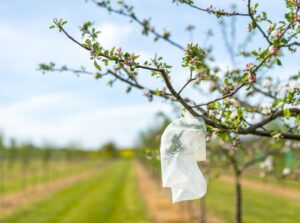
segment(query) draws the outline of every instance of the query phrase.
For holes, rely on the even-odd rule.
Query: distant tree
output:
[[[232,170],[235,190],[235,217],[239,219],[239,216],[242,212],[243,203],[242,194],[242,185],[241,180],[243,175],[246,170],[259,164],[263,163],[271,157],[281,158],[283,154],[283,143],[275,143],[268,139],[262,138],[256,138],[250,137],[249,139],[245,138],[241,140],[239,145],[232,145],[232,143],[224,143],[224,141],[216,140],[212,141],[208,146],[208,160],[206,164],[206,168],[210,173],[207,175],[213,175],[217,176],[225,171],[229,168]],[[233,146],[236,149],[232,149]]]
[[[50,164],[52,159],[53,153],[53,148],[50,146],[48,145],[44,148],[42,148],[42,152],[43,152],[41,156],[42,160],[43,170],[46,174],[46,181],[48,182],[50,175],[49,177]]]
[[[100,150],[103,154],[103,155],[108,157],[117,158],[119,157],[119,153],[118,148],[115,144],[114,142],[109,142],[105,143],[105,144],[101,146]]]
[[[13,168],[18,158],[18,153],[16,140],[12,138],[11,140],[10,138],[10,142],[8,148],[8,166],[9,168]]]
[[[0,149],[5,149],[4,141],[4,137],[0,132]]]
[[[29,171],[28,171],[30,168],[32,157],[33,145],[29,143],[25,143],[27,144],[20,145],[19,151],[20,150],[21,165],[23,177],[22,183],[23,183],[22,187],[25,189],[27,188]]]
[[[5,167],[6,161],[6,150],[3,140],[4,142],[4,138],[2,134],[0,132],[0,193],[4,193],[5,189],[4,180],[5,182],[5,171],[6,165]]]
[[[160,111],[159,113],[157,113],[151,126],[141,132],[140,133],[138,139],[137,147],[139,150],[140,157],[146,161],[145,163],[149,164],[150,167],[154,176],[160,174],[160,144],[161,136],[163,132],[167,126],[171,121],[169,117]]]

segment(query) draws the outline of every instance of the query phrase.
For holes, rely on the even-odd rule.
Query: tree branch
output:
[[[274,113],[267,118],[262,120],[259,122],[255,124],[252,124],[251,127],[245,129],[244,131],[247,132],[252,132],[252,131],[264,126],[265,125],[278,118],[284,116],[284,112],[285,111],[281,110]],[[290,108],[289,110],[292,116],[296,116],[300,114],[300,109],[296,108]]]
[[[192,106],[193,108],[198,107],[206,106],[208,105],[219,101],[225,99],[234,95],[244,86],[245,86],[245,83],[240,84],[239,86],[229,93],[224,95],[225,96],[220,97],[208,102]]]
[[[261,33],[268,43],[270,46],[272,43],[269,39],[269,38],[258,23],[256,21],[253,14],[251,7],[251,0],[248,0],[247,6],[248,10],[248,14],[252,21],[256,26]]]
[[[267,131],[263,130],[257,130],[266,124],[279,117],[283,116],[283,111],[277,112],[268,118],[261,121],[247,128],[236,128],[231,126],[225,125],[209,118],[204,114],[203,110],[199,110],[203,113],[199,113],[194,110],[195,106],[191,106],[188,101],[180,96],[181,90],[178,92],[176,91],[171,83],[169,78],[168,71],[164,69],[157,67],[151,67],[138,64],[133,67],[135,68],[140,68],[146,70],[154,71],[160,73],[166,85],[170,92],[185,109],[192,115],[198,117],[202,117],[207,125],[228,132],[234,132],[243,135],[249,134],[263,136],[268,137],[272,137],[271,133]],[[114,72],[111,69],[106,72],[110,74],[116,78],[130,85],[139,89],[148,89],[143,86],[133,82],[118,75]],[[56,23],[60,31],[61,31],[71,40],[75,43],[83,48],[88,51],[94,53],[93,49],[79,42],[67,33],[63,27]],[[234,95],[238,91],[247,84],[241,83],[235,90],[224,96],[220,98],[213,100],[211,103],[221,100]],[[300,135],[297,135],[289,133],[281,133],[281,136],[286,139],[293,139],[300,140]],[[259,69],[270,56],[267,56],[262,62],[253,69],[256,71]],[[299,114],[299,109],[290,109],[291,114]],[[114,62],[122,64],[126,61],[119,59]],[[102,53],[100,56],[108,59],[110,57]],[[166,95],[158,95],[165,98],[170,100],[170,97]],[[154,90],[150,90],[150,93],[156,95]]]
[[[180,95],[185,88],[193,81],[197,80],[197,78],[190,78],[183,86],[179,91],[178,94]]]
[[[81,43],[74,38],[59,24],[54,20],[54,22],[61,31],[72,41],[83,48],[87,50],[93,54],[96,54],[92,48],[85,45]],[[146,70],[160,72],[162,72],[162,69],[148,66],[138,64],[138,65],[135,66],[135,68],[140,68]],[[107,59],[109,59],[109,56],[104,54],[102,54],[98,55]],[[120,63],[124,63],[125,61],[121,59],[117,61]],[[95,56],[97,55],[93,55]]]
[[[221,9],[219,9],[215,10],[210,7],[206,8],[202,8],[195,5],[195,4],[190,3],[186,0],[182,2],[190,7],[200,11],[215,15],[218,17],[225,16],[250,16],[246,13],[240,13],[235,11],[231,12],[226,12],[225,10]]]
[[[121,15],[127,17],[131,19],[138,24],[143,27],[145,27],[145,25],[143,21],[137,17],[136,16],[136,15],[132,13],[132,14],[125,13],[124,10],[120,10],[114,9],[105,5],[105,3],[99,2],[95,0],[93,0],[94,3],[100,7],[105,8],[110,12]],[[163,34],[158,33],[156,30],[151,28],[147,30],[152,33],[156,38],[161,39],[167,42],[177,48],[181,50],[182,50],[185,48],[168,37],[167,39]]]

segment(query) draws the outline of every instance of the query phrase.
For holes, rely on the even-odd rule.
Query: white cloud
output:
[[[77,46],[60,33],[49,29],[44,23],[42,27],[32,27],[29,25],[28,27],[18,26],[14,24],[8,24],[0,23],[0,39],[2,51],[5,52],[0,55],[0,60],[3,61],[1,72],[18,73],[18,75],[23,75],[32,76],[35,72],[38,63],[45,62],[54,61],[60,64],[81,64],[85,65],[89,64],[88,54],[84,50]]]
[[[170,108],[166,104],[156,103],[123,106],[119,107],[106,107],[99,109],[80,111],[70,111],[65,114],[59,114],[55,119],[49,118],[47,114],[43,115],[43,111],[58,113],[63,113],[64,105],[68,104],[69,106],[75,103],[76,98],[69,94],[61,93],[63,94],[45,95],[35,97],[9,105],[0,107],[0,125],[4,133],[10,137],[16,137],[25,140],[31,140],[37,143],[41,143],[45,140],[54,142],[60,144],[66,144],[72,141],[81,142],[84,146],[95,147],[100,144],[109,139],[115,140],[122,145],[128,146],[132,144],[138,130],[143,128],[149,121],[157,111],[162,111],[169,112]],[[42,119],[33,115],[40,112]]]
[[[15,137],[21,140],[31,140],[41,144],[45,139],[59,144],[64,144],[70,141],[81,141],[83,145],[93,147],[109,139],[117,140],[122,145],[131,145],[139,129],[144,128],[156,111],[167,110],[167,106],[156,103],[135,104],[130,106],[116,107],[115,99],[101,109],[97,106],[105,104],[101,102],[97,105],[91,105],[88,101],[100,99],[93,97],[84,99],[75,95],[75,90],[78,94],[86,84],[74,84],[74,93],[65,93],[47,94],[35,84],[41,84],[46,88],[50,85],[48,92],[56,88],[58,82],[46,82],[53,76],[47,75],[47,79],[41,79],[41,75],[37,77],[35,70],[39,62],[55,61],[59,64],[70,64],[70,67],[91,64],[85,51],[75,45],[63,35],[55,31],[48,29],[48,24],[30,24],[26,27],[18,24],[0,23],[0,40],[3,52],[0,56],[2,63],[0,79],[4,89],[9,89],[13,88],[4,83],[12,83],[22,76],[25,81],[17,91],[11,93],[18,102],[8,103],[0,103],[0,130],[8,137]],[[134,30],[130,24],[118,24],[104,21],[99,27],[101,31],[100,40],[105,47],[124,45]],[[32,93],[16,97],[17,93],[24,91],[25,87],[32,89]],[[65,27],[74,35],[79,34],[75,28],[69,24]],[[32,95],[28,99],[22,100],[25,95]],[[64,76],[52,77],[61,80]],[[101,89],[99,91],[105,94],[105,90]],[[70,79],[64,78],[68,84]],[[11,73],[15,76],[5,75]],[[95,84],[90,86],[99,87]]]
[[[49,107],[57,105],[67,99],[67,94],[47,94],[49,95],[35,96],[20,102],[13,103],[9,105],[5,106],[2,105],[0,108],[0,113],[1,115],[18,113],[19,114],[27,111],[31,111],[45,109],[49,108]]]
[[[125,43],[129,35],[133,33],[134,31],[134,27],[130,24],[120,24],[109,22],[104,22],[96,29],[101,31],[100,35],[99,36],[99,41],[102,45],[106,47],[121,46]]]

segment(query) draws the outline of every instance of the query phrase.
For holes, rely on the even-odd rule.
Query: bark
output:
[[[242,223],[242,192],[241,177],[240,173],[236,173],[235,186],[235,200],[236,198],[235,205],[235,222],[238,223]]]
[[[206,223],[206,202],[205,195],[200,201],[200,208],[201,212],[200,219],[200,223]]]

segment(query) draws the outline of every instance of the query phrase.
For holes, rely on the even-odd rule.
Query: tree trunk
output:
[[[242,223],[242,194],[241,177],[240,173],[236,173],[235,180],[235,191],[236,195],[235,210],[235,223]]]
[[[205,196],[201,198],[200,203],[200,209],[201,213],[200,218],[200,223],[206,223],[206,201]]]

